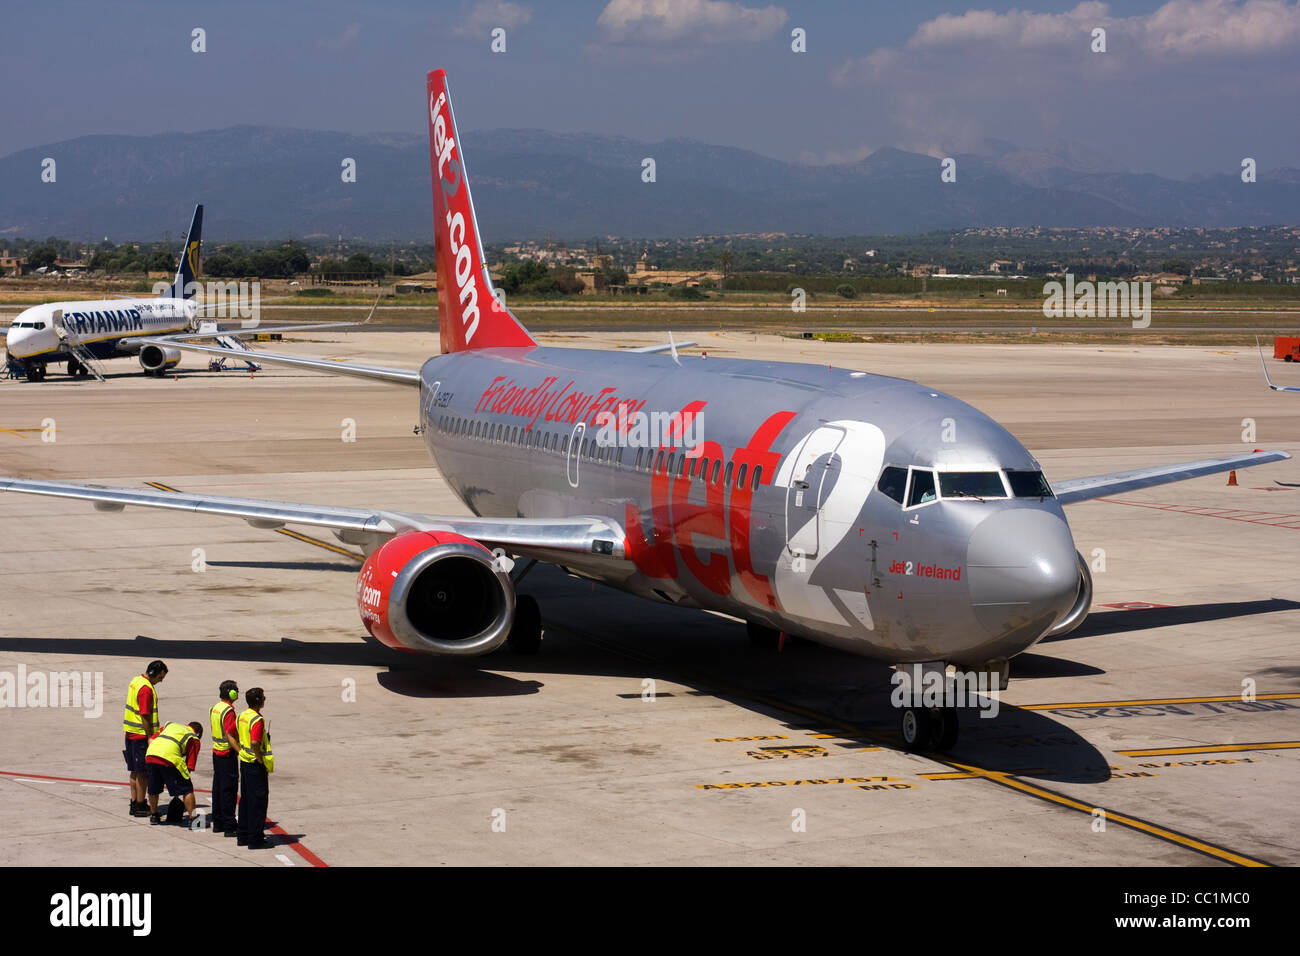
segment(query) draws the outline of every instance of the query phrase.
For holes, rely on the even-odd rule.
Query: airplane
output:
[[[63,301],[35,306],[21,312],[10,325],[5,342],[11,364],[33,381],[44,380],[49,364],[66,361],[68,376],[85,377],[98,373],[97,360],[136,355],[145,374],[161,376],[180,362],[181,353],[170,345],[144,344],[142,339],[169,333],[180,333],[193,327],[200,310],[194,298],[199,270],[203,207],[200,203],[195,209],[175,278],[165,294],[156,298],[128,297],[106,300]]]
[[[325,529],[368,553],[355,585],[358,609],[366,632],[383,644],[412,653],[468,657],[499,649],[535,653],[543,636],[539,604],[515,585],[537,561],[660,602],[715,611],[745,621],[752,641],[765,646],[790,634],[898,666],[959,667],[996,677],[1001,690],[1009,678],[1009,660],[1046,637],[1066,634],[1082,622],[1091,607],[1091,575],[1073,540],[1063,508],[1076,502],[1289,458],[1277,450],[1051,482],[1029,451],[996,421],[964,402],[915,382],[860,371],[793,363],[542,347],[493,293],[443,69],[426,77],[441,353],[426,359],[418,371],[259,352],[262,361],[404,386],[416,392],[422,437],[443,478],[472,515],[423,514],[1,477],[0,490],[84,500],[103,512],[139,506],[229,516],[263,529],[294,525]],[[949,750],[957,741],[957,707],[901,706],[901,741],[908,750]],[[212,353],[215,346],[178,343],[177,348]]]

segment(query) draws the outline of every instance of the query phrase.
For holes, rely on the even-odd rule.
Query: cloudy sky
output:
[[[1180,177],[1238,171],[1242,156],[1255,157],[1261,170],[1300,164],[1300,0],[1204,0],[988,3],[821,1],[766,4],[725,0],[576,0],[561,4],[512,0],[314,0],[308,2],[121,0],[111,3],[47,0],[6,8],[0,63],[0,154],[92,133],[151,134],[249,123],[356,132],[423,131],[423,73],[438,66],[446,68],[463,129],[515,127],[621,135],[650,141],[682,136],[802,162],[853,161],[884,145],[943,155],[975,150],[992,139],[1059,151],[1093,165]],[[193,29],[206,31],[206,53],[191,52]],[[506,52],[491,52],[492,30],[505,29]],[[791,51],[794,29],[806,31],[806,53]],[[1105,53],[1092,51],[1098,29],[1105,31]]]

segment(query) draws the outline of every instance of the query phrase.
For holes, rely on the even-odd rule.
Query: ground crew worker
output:
[[[210,710],[210,725],[212,736],[213,789],[212,794],[212,828],[214,833],[223,832],[225,836],[236,836],[236,809],[239,775],[237,719],[232,703],[238,699],[238,687],[236,681],[228,680],[220,684],[218,700]]]
[[[124,756],[130,776],[130,816],[149,816],[149,806],[146,800],[148,777],[146,758],[149,739],[161,728],[158,707],[158,698],[155,686],[165,678],[169,668],[160,659],[149,663],[145,672],[132,680],[128,689],[123,722],[125,737]]]
[[[202,733],[202,725],[196,721],[187,725],[171,721],[149,742],[146,759],[148,770],[148,797],[151,825],[161,824],[162,820],[157,808],[158,797],[165,785],[171,797],[181,797],[187,812],[180,822],[187,825],[191,822],[196,804],[191,774],[197,761]]]
[[[268,723],[261,713],[266,697],[262,688],[251,688],[244,696],[249,707],[238,716],[237,723],[242,797],[238,806],[238,845],[256,849],[267,846],[264,830],[269,799],[269,774],[275,769]]]

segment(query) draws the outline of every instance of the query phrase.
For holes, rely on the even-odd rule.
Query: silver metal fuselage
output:
[[[909,508],[876,488],[884,466],[966,472],[1038,471],[1037,462],[1009,432],[987,416],[952,396],[897,378],[803,364],[645,355],[537,347],[462,351],[429,359],[421,369],[421,422],[428,449],[453,492],[477,515],[496,517],[604,516],[625,529],[630,560],[556,558],[557,564],[644,597],[719,611],[891,663],[940,660],[972,666],[1020,653],[1048,632],[1068,612],[1080,586],[1076,550],[1061,508],[1053,498],[938,498]],[[617,414],[619,402],[649,417],[694,409],[699,457],[688,457],[665,441],[598,452],[601,411]],[[641,439],[624,424],[624,438]]]

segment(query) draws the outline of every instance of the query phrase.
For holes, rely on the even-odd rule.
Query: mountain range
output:
[[[650,238],[771,232],[841,235],[911,234],[940,229],[991,226],[1185,226],[1216,227],[1300,223],[1300,169],[1259,170],[1256,183],[1243,183],[1237,170],[1189,181],[1101,168],[1094,157],[1072,162],[1069,150],[991,142],[976,153],[955,155],[957,182],[941,183],[938,158],[886,147],[855,163],[801,166],[747,151],[678,138],[651,144],[621,137],[504,129],[469,133],[464,144],[481,228],[486,241],[547,237],[577,239],[606,235]],[[97,135],[15,152],[0,159],[0,237],[153,240],[183,232],[195,202],[206,204],[206,237],[215,241],[341,236],[378,241],[431,241],[431,206],[427,139],[414,134],[360,135],[241,125],[221,130],[141,136]],[[341,181],[343,159],[356,160],[356,182]],[[55,182],[41,181],[42,161],[55,159]],[[655,160],[655,182],[642,182],[643,158]]]

